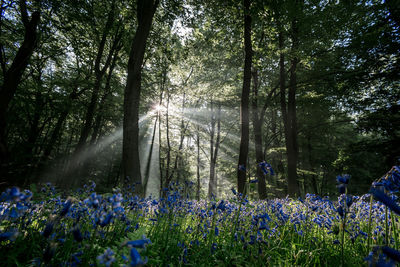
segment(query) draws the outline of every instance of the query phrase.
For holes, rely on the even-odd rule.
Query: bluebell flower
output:
[[[7,232],[1,233],[0,234],[0,241],[10,240],[11,241],[15,241],[15,240],[19,233],[16,229],[13,229]]]
[[[61,217],[65,216],[68,212],[72,204],[72,200],[71,199],[67,199],[63,204],[63,208],[60,214]]]
[[[143,239],[130,241],[125,242],[124,245],[131,246],[137,248],[145,248],[148,244],[152,244],[151,243],[150,239],[146,238]]]
[[[346,204],[349,209],[352,204],[353,202],[353,196],[349,195],[346,195]]]
[[[370,190],[370,192],[374,197],[377,200],[383,203],[384,204],[394,212],[399,215],[400,215],[400,208],[394,200],[383,192],[374,187],[373,186]]]
[[[224,201],[225,200],[221,200],[218,205],[217,208],[218,209],[222,211],[225,211],[226,207],[226,205]]]
[[[237,192],[232,186],[231,190],[234,195],[237,195]]]
[[[382,252],[389,257],[389,258],[398,262],[400,262],[400,252],[392,248],[385,246],[383,247],[382,248]]]
[[[18,213],[16,208],[11,208],[11,210],[9,214],[10,218],[14,218],[14,219],[19,217],[19,213]]]
[[[97,259],[101,265],[102,263],[108,267],[113,265],[111,264],[115,261],[114,252],[109,248],[107,248],[103,254],[98,256]]]
[[[219,234],[219,228],[217,227],[215,227],[215,236],[218,236]]]
[[[246,168],[245,165],[239,165],[238,168],[240,171],[246,172]]]
[[[216,243],[212,243],[211,248],[211,253],[213,254],[217,248],[217,244]]]
[[[267,175],[269,170],[269,174],[271,175],[274,175],[274,172],[271,165],[268,163],[264,161],[262,163],[261,161],[258,165],[261,169],[265,175]]]
[[[250,180],[250,183],[258,183],[258,179],[253,179],[255,180]]]
[[[103,227],[109,224],[111,221],[113,217],[113,214],[109,212],[104,219],[100,221],[100,226]]]
[[[141,266],[146,264],[147,262],[147,258],[143,261],[139,253],[136,249],[137,248],[132,247],[130,251],[131,260],[130,265],[132,267]]]
[[[346,174],[345,174],[341,176],[339,174],[336,178],[338,183],[341,184],[348,184],[350,179],[350,175]]]
[[[338,214],[343,218],[345,213],[345,212],[342,206],[339,206],[337,209]]]

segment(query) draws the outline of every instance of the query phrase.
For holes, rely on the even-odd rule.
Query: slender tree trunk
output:
[[[146,195],[147,186],[149,179],[150,170],[151,162],[153,151],[154,144],[156,132],[158,117],[157,115],[154,124],[152,138],[150,146],[149,153],[146,163],[145,173],[144,182],[144,195]]]
[[[167,99],[166,118],[166,131],[167,147],[167,151],[165,171],[165,187],[168,188],[170,181],[170,171],[171,153],[171,147],[169,129],[169,108],[170,96],[168,91],[167,94]]]
[[[253,88],[252,111],[252,116],[254,132],[255,150],[256,154],[256,158],[257,164],[264,161],[263,151],[262,132],[262,126],[264,119],[264,114],[261,112],[259,115],[258,100],[258,71],[254,69],[253,73]],[[256,172],[258,180],[258,189],[259,199],[263,199],[267,198],[266,186],[265,175],[261,169],[257,166]]]
[[[184,139],[185,130],[184,115],[185,109],[186,93],[184,90],[183,94],[182,103],[182,107],[181,111],[182,113],[181,120],[181,124],[180,131],[182,143]],[[181,172],[183,165],[183,159],[181,154],[179,153],[178,152],[177,162],[179,163],[179,167],[177,170],[177,182],[180,183],[181,181]]]
[[[299,194],[299,188],[297,178],[298,145],[297,140],[297,126],[296,103],[297,79],[296,69],[299,60],[296,55],[298,48],[298,29],[297,20],[295,17],[292,22],[292,52],[294,55],[291,60],[290,77],[289,83],[288,102],[287,125],[288,123],[287,138],[287,150],[288,172],[288,193],[291,197]]]
[[[125,183],[131,181],[135,182],[135,190],[138,195],[143,195],[142,178],[141,180],[139,153],[139,112],[142,74],[141,73],[147,39],[150,31],[154,14],[158,5],[159,0],[138,0],[137,7],[137,17],[138,25],[132,44],[128,64],[128,74],[124,97],[124,110],[123,133],[123,157],[124,179]]]
[[[196,172],[197,176],[197,180],[196,195],[196,199],[199,200],[200,200],[200,162],[200,130],[198,125],[196,128],[196,132],[197,140],[196,138],[197,154],[197,168]]]
[[[95,61],[94,69],[95,75],[95,80],[93,89],[90,101],[85,114],[85,119],[76,148],[75,153],[81,152],[85,145],[88,138],[93,125],[93,120],[97,105],[102,81],[105,74],[111,63],[111,60],[115,51],[119,45],[120,40],[123,36],[117,31],[114,37],[113,43],[107,56],[103,67],[101,67],[101,63],[103,56],[106,42],[110,31],[114,22],[115,12],[115,4],[113,3],[110,11],[108,15],[107,21],[105,26],[99,46]]]
[[[213,99],[211,99],[211,104],[210,102],[211,108],[211,113],[210,111],[211,116],[211,120],[210,139],[210,168],[209,179],[208,198],[210,199],[214,196],[215,196],[215,175],[214,154],[214,139],[216,122],[215,117],[213,104]]]
[[[24,39],[16,54],[16,55],[11,65],[7,71],[5,68],[5,64],[2,63],[3,69],[3,82],[0,88],[0,165],[4,163],[8,160],[8,155],[6,135],[7,121],[7,113],[10,103],[16,92],[22,76],[27,66],[31,56],[36,46],[38,36],[37,29],[40,19],[40,11],[34,11],[29,19],[25,0],[19,1],[22,21],[25,29]]]
[[[213,104],[213,102],[211,102],[211,121],[210,144],[210,174],[209,183],[208,198],[211,199],[212,197],[216,197],[217,189],[216,169],[218,153],[220,142],[220,132],[221,110],[221,105],[219,104],[218,103],[217,114],[214,113]],[[216,134],[216,138],[214,142],[215,131],[215,127],[217,127]]]
[[[164,161],[161,155],[162,147],[162,140],[161,121],[161,117],[162,115],[160,109],[158,112],[159,121],[158,119],[159,134],[158,138],[159,154],[159,161],[160,181],[160,197],[163,197],[164,181],[164,175],[163,175],[165,167],[164,165]],[[159,105],[161,106],[163,99],[163,95],[165,87],[167,75],[167,72],[165,68],[162,73],[162,75],[160,87],[161,91],[160,89]]]
[[[238,192],[243,194],[245,190],[246,176],[246,172],[241,169],[246,168],[247,164],[248,151],[249,139],[249,98],[251,82],[251,73],[252,57],[251,30],[251,22],[252,20],[250,14],[250,0],[244,0],[244,40],[245,58],[244,67],[243,86],[242,90],[240,111],[241,125],[241,136],[239,157],[237,175],[237,180]]]

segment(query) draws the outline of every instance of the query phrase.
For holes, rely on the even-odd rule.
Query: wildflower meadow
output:
[[[351,178],[347,175],[337,176],[339,197],[334,199],[310,194],[298,199],[287,198],[252,201],[233,190],[230,198],[196,201],[183,194],[181,185],[174,183],[164,190],[164,197],[159,199],[140,198],[133,193],[135,185],[122,189],[114,189],[113,193],[97,194],[94,181],[67,196],[49,183],[34,192],[13,187],[1,193],[0,220],[0,261],[2,266],[191,266],[394,266],[400,261],[399,219],[400,210],[395,193],[400,189],[400,166],[394,166],[387,174],[373,183],[369,192],[361,196],[347,195],[347,187],[351,187]]]

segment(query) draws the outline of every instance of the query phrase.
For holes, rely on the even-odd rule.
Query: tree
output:
[[[251,21],[252,21],[250,13],[250,0],[243,0],[244,10],[244,44],[245,56],[243,76],[243,83],[241,99],[240,112],[240,122],[241,126],[240,137],[241,139],[240,144],[240,148],[238,164],[237,177],[237,184],[238,192],[244,194],[246,179],[246,174],[245,170],[247,165],[248,150],[249,142],[249,98],[251,82],[251,72],[252,58],[251,29]]]
[[[5,134],[5,131],[7,127],[7,112],[9,105],[15,94],[19,85],[22,76],[29,62],[31,56],[37,44],[38,34],[37,30],[40,20],[40,16],[39,1],[34,2],[35,10],[31,13],[30,17],[27,9],[26,0],[22,0],[18,2],[21,15],[21,19],[24,26],[25,33],[24,34],[24,38],[9,68],[7,70],[7,66],[10,62],[5,58],[3,53],[4,49],[3,43],[0,44],[1,55],[0,62],[2,69],[2,73],[3,81],[0,90],[0,164],[4,163],[7,159],[7,142]],[[3,14],[3,10],[5,3],[3,0],[1,3],[1,17]],[[2,16],[0,22],[3,20]]]
[[[124,110],[123,133],[123,155],[124,180],[127,185],[131,178],[135,185],[135,190],[137,194],[142,195],[143,191],[140,169],[139,152],[139,113],[141,86],[141,73],[146,44],[152,23],[153,17],[159,2],[158,0],[139,0],[137,6],[137,18],[138,24],[136,32],[132,42],[128,64],[128,74],[124,97]]]

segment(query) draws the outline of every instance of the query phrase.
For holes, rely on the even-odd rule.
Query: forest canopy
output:
[[[232,188],[255,199],[289,196],[301,196],[312,192],[320,195],[337,194],[335,176],[348,173],[352,180],[351,194],[366,193],[371,183],[398,162],[400,154],[400,6],[398,1],[276,1],[246,0],[242,1],[110,0],[65,1],[51,0],[13,1],[1,0],[0,11],[0,187],[20,186],[27,187],[51,181],[61,188],[74,189],[95,180],[98,190],[106,192],[113,188],[135,184],[137,193],[148,196],[160,197],[168,184],[178,182],[183,186],[194,185],[195,190],[186,191],[190,198],[223,197],[231,193]]]

